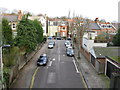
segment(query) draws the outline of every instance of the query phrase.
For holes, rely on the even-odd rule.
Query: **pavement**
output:
[[[78,63],[78,67],[81,71],[84,79],[86,83],[88,88],[109,88],[110,79],[106,76],[102,74],[98,74],[95,69],[90,62],[86,60],[87,59],[83,56],[84,55],[80,53],[80,55],[81,59],[76,58],[78,57],[78,49],[74,44],[75,48],[74,47],[75,55],[75,59],[76,59]]]

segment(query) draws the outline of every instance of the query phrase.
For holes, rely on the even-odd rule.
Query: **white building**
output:
[[[28,19],[33,20],[37,19],[42,25],[43,31],[43,35],[46,36],[47,36],[47,20],[46,16],[40,15],[38,16],[29,16]]]

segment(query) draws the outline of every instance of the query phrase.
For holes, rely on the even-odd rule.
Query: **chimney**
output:
[[[99,21],[99,19],[97,17],[94,21],[96,22],[94,23],[98,23]]]
[[[21,11],[22,10],[19,10],[18,15],[18,20],[21,20],[23,15]]]

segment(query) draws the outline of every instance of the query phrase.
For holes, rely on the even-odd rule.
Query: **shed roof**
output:
[[[112,56],[110,57],[114,56],[112,57],[116,56],[120,56],[119,54],[120,52],[120,47],[94,47],[94,49],[96,56],[99,56],[97,57],[102,56]],[[100,54],[101,54],[101,55],[100,56]]]

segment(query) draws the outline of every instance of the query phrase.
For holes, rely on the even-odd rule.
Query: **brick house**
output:
[[[67,37],[68,35],[68,22],[64,20],[60,19],[49,19],[48,23],[49,21],[48,28],[48,36],[54,36]]]
[[[94,25],[95,23],[96,25],[99,29],[97,29],[95,30],[93,27],[92,31],[98,31],[97,32],[98,35],[104,33],[102,32],[109,33],[116,33],[117,29],[114,27],[115,26],[108,22],[100,22],[98,18],[97,17],[94,21]]]
[[[68,29],[67,31],[68,27],[67,25],[59,25],[58,28],[58,35],[61,37],[67,37],[67,35]]]

